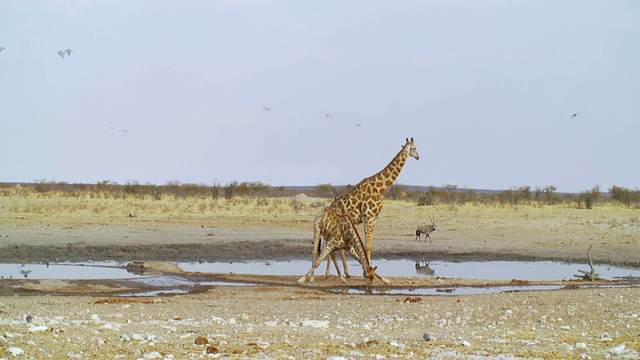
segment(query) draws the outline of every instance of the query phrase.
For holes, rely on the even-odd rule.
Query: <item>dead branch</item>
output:
[[[576,270],[584,275],[574,275],[574,276],[582,279],[591,281],[600,280],[600,275],[595,272],[595,268],[590,254],[591,254],[592,245],[590,245],[587,252],[587,257],[591,271],[580,270]]]

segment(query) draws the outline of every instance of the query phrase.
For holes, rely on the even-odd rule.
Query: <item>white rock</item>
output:
[[[612,341],[612,340],[609,334],[605,332],[601,334],[601,338],[600,340],[604,342],[607,342]]]
[[[616,346],[608,350],[613,354],[618,355],[619,355],[624,353],[625,351],[626,346],[623,342],[623,344]]]
[[[586,343],[582,342],[579,342],[575,344],[575,347],[578,348],[582,348],[582,349],[586,348]]]
[[[31,326],[28,331],[32,333],[35,332],[40,332],[47,331],[49,328],[46,326]]]
[[[306,320],[302,322],[303,327],[323,328],[328,328],[329,324],[329,320]]]
[[[471,346],[471,345],[468,341],[464,340],[462,343],[462,345],[466,347]]]
[[[148,354],[146,354],[144,355],[144,359],[161,359],[164,357],[158,352],[152,352]]]
[[[103,329],[112,330],[116,331],[120,330],[121,326],[119,324],[111,323],[107,323],[100,327]]]
[[[24,350],[18,347],[10,347],[9,346],[8,351],[11,355],[15,357],[16,356],[24,354]]]

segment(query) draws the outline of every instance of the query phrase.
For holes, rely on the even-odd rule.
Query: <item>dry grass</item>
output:
[[[376,230],[376,237],[414,237],[415,227],[421,223],[428,223],[429,216],[434,216],[439,227],[434,236],[444,241],[457,239],[478,240],[505,236],[515,233],[534,243],[556,238],[555,233],[562,234],[562,242],[584,242],[601,241],[623,243],[640,243],[640,210],[613,204],[602,204],[590,210],[576,208],[569,205],[482,205],[478,204],[418,206],[413,201],[393,200],[385,199]],[[83,196],[70,197],[60,193],[25,193],[0,195],[0,227],[18,223],[22,221],[55,223],[66,226],[79,222],[84,224],[99,223],[117,224],[128,220],[130,216],[140,221],[163,221],[170,220],[175,223],[197,220],[217,219],[242,226],[248,222],[259,221],[272,223],[284,227],[306,229],[315,216],[321,212],[322,207],[311,207],[312,203],[323,202],[328,205],[331,199],[297,198],[237,197],[231,199],[190,197],[184,198],[168,197],[157,199],[150,196],[140,197],[104,198],[100,194],[88,193]]]

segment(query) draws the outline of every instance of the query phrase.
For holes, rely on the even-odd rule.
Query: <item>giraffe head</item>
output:
[[[407,151],[408,151],[408,155],[413,157],[417,160],[419,160],[419,154],[417,150],[417,148],[415,145],[414,140],[412,137],[409,141],[408,137],[404,146]]]
[[[363,275],[365,279],[366,283],[368,287],[372,285],[373,279],[375,277],[376,273],[377,266],[373,267],[369,266],[366,266],[368,267],[363,269]]]

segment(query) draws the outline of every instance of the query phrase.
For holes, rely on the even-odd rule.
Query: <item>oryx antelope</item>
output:
[[[430,219],[432,223],[431,225],[423,224],[418,226],[416,230],[416,237],[415,241],[417,241],[421,240],[421,234],[425,234],[425,243],[427,238],[429,238],[429,242],[433,242],[432,241],[430,237],[430,233],[431,233],[437,229],[437,225],[435,224],[435,220],[432,215],[431,217],[430,215]]]
[[[420,261],[416,261],[415,267],[416,271],[416,273],[423,275],[434,275],[436,270],[430,267],[428,262],[424,261],[423,260],[424,265],[420,265]]]

